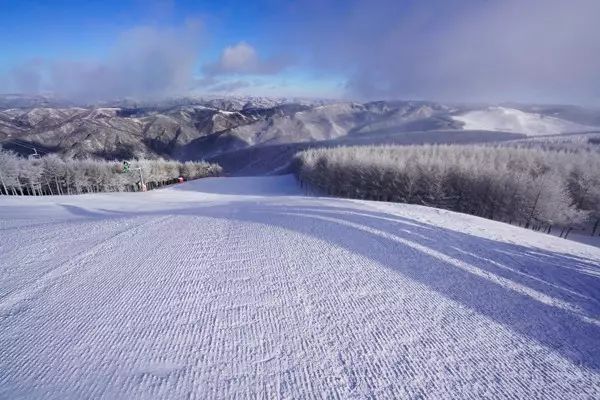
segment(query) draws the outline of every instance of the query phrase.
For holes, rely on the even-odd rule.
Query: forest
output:
[[[0,146],[0,195],[64,195],[103,192],[115,192],[149,190],[177,182],[179,177],[188,180],[221,175],[222,169],[219,165],[205,162],[182,162],[159,159],[130,160],[125,162],[90,159],[63,159],[54,154],[37,157],[23,158],[10,151],[4,150]]]
[[[566,237],[572,229],[589,226],[592,236],[600,230],[600,153],[586,148],[558,150],[537,148],[479,145],[424,145],[420,146],[359,146],[311,149],[298,153],[293,161],[293,168],[302,185],[327,195],[364,199],[407,203],[436,207],[516,224],[551,233],[554,226],[562,228],[560,235]]]

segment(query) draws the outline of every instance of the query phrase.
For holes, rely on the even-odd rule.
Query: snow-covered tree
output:
[[[310,149],[296,155],[293,165],[299,180],[324,193],[340,196],[420,204],[444,208],[494,219],[520,223],[535,229],[551,229],[552,225],[578,225],[588,215],[597,216],[596,228],[600,227],[600,153],[584,148],[552,149],[481,145],[477,146],[442,145],[426,146],[364,146]]]
[[[9,151],[0,148],[0,194],[18,195],[55,195],[88,193],[104,191],[117,191],[140,190],[140,168],[146,184],[149,188],[153,188],[176,182],[179,177],[184,175],[186,179],[194,179],[222,174],[222,168],[216,164],[189,161],[185,163],[163,160],[129,160],[131,167],[129,171],[125,171],[121,162],[92,159],[62,159],[56,155],[48,155],[41,158],[22,158]]]

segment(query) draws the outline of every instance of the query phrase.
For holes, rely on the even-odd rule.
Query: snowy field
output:
[[[600,249],[477,217],[417,206],[302,196],[292,176],[255,178],[210,178],[151,192],[32,198],[0,197],[0,399],[43,399],[334,398],[600,399]]]

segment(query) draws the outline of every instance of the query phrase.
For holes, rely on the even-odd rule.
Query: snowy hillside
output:
[[[470,130],[480,130],[501,131],[525,134],[529,136],[550,135],[555,135],[564,133],[585,132],[595,129],[592,127],[583,125],[573,122],[541,114],[526,112],[512,108],[498,107],[491,107],[483,110],[475,110],[451,117],[455,120],[464,123],[463,129]]]
[[[305,197],[292,176],[252,178],[209,178],[146,193],[121,193],[33,198],[0,197],[0,399],[117,398],[142,398],[455,398],[600,399],[600,249],[489,220],[420,206],[327,198]]]

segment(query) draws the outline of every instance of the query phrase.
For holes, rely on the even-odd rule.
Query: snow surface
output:
[[[151,192],[30,198],[0,197],[0,399],[258,398],[492,398],[587,399],[600,398],[600,249],[468,215],[417,206],[303,196],[292,176],[252,178],[210,178]]]
[[[463,129],[468,130],[480,130],[499,131],[517,133],[521,133],[528,136],[555,135],[565,133],[584,132],[595,128],[556,118],[535,113],[530,113],[515,109],[502,107],[489,107],[488,109],[469,111],[463,114],[454,116],[452,118],[465,124]]]

